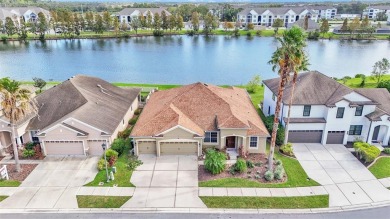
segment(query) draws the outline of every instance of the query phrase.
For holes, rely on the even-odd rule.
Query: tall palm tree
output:
[[[0,81],[0,93],[1,109],[5,118],[9,119],[12,130],[12,136],[14,156],[16,167],[17,172],[20,172],[21,169],[18,156],[18,151],[16,139],[16,129],[17,123],[24,119],[25,117],[30,115],[36,111],[35,103],[30,99],[30,91],[26,89],[20,87],[21,83],[16,81],[8,78],[2,78]]]
[[[277,38],[280,44],[280,45],[273,54],[270,61],[268,63],[272,65],[272,70],[277,71],[280,77],[277,100],[276,105],[274,117],[274,121],[271,138],[271,142],[269,155],[268,162],[268,169],[271,170],[273,169],[273,162],[277,131],[279,126],[279,115],[281,107],[282,99],[286,85],[289,79],[291,73],[300,70],[300,66],[295,64],[300,62],[296,60],[306,60],[303,52],[298,52],[303,50],[305,44],[304,39],[304,34],[302,30],[298,27],[293,26],[291,29],[284,32],[282,38]],[[300,63],[307,63],[307,61],[303,61]]]

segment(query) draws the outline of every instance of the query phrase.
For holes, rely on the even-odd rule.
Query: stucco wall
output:
[[[246,147],[248,152],[251,153],[266,153],[266,139],[268,138],[258,137],[258,146],[257,148],[253,148],[249,147],[250,143],[250,138],[248,138],[250,137],[246,138]]]

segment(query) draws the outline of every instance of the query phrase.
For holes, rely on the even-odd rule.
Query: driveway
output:
[[[37,166],[34,170],[23,182],[20,187],[14,188],[7,188],[7,193],[10,197],[1,202],[0,203],[0,208],[31,208],[35,209],[44,208],[77,208],[76,194],[81,186],[88,182],[93,180],[97,172],[96,165],[99,157],[46,157],[44,161]],[[0,187],[1,193],[6,192],[1,190]]]
[[[168,207],[173,208],[188,207],[201,208],[206,207],[202,201],[198,198],[198,162],[196,156],[175,156],[177,155],[156,157],[155,155],[140,155],[139,158],[144,163],[134,171],[130,180],[136,187],[133,197],[121,207],[126,208],[155,207]]]
[[[330,206],[344,206],[353,204],[363,204],[390,200],[390,190],[386,189],[357,158],[351,154],[345,146],[340,144],[326,145],[307,143],[294,143],[294,152],[296,157],[310,178],[323,185],[330,195]]]

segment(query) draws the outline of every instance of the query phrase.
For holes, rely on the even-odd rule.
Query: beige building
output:
[[[38,115],[18,126],[17,138],[18,140],[18,145],[30,141],[40,142],[45,155],[100,155],[103,153],[101,144],[104,142],[109,145],[117,136],[119,132],[124,130],[128,124],[139,104],[141,89],[136,88],[126,89],[120,88],[98,78],[81,75],[78,75],[58,85],[49,89],[36,97],[38,108]],[[0,120],[0,139],[1,145],[7,147],[11,145],[9,134],[10,130],[1,130],[8,126],[6,121]]]
[[[178,154],[189,155],[201,155],[203,148],[213,147],[219,149],[238,150],[241,146],[244,151],[251,153],[266,153],[266,138],[270,136],[267,130],[254,107],[248,94],[245,89],[237,88],[236,87],[224,88],[212,85],[200,83],[196,83],[177,88],[153,93],[145,107],[138,121],[134,127],[130,136],[133,140],[135,147],[135,154],[156,154],[157,156],[164,155]]]

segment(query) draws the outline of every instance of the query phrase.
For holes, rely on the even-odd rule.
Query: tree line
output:
[[[367,16],[361,21],[358,17],[354,18],[351,22],[348,22],[348,18],[344,19],[343,23],[340,29],[341,34],[342,33],[349,33],[351,39],[353,34],[356,34],[357,39],[358,38],[363,38],[363,34],[367,35],[367,33],[370,38],[374,32],[375,33],[376,32],[376,28],[381,28],[381,24],[379,21],[376,26],[371,23]]]

